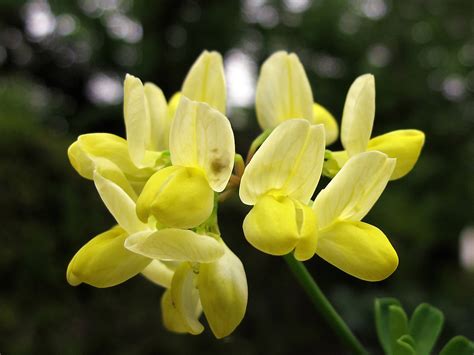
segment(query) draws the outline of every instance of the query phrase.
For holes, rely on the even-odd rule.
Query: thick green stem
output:
[[[292,254],[286,254],[284,258],[295,277],[306,292],[312,301],[317,310],[336,333],[353,352],[354,354],[367,355],[368,353],[351,331],[345,322],[339,315],[329,301],[325,296],[312,277],[302,262],[296,260]]]

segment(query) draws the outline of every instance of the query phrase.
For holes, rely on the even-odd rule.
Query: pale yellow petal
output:
[[[366,215],[378,199],[385,188],[387,184],[395,166],[395,159],[388,158],[385,154],[375,151],[371,151],[358,154],[350,159],[341,170],[323,190],[318,194],[313,205],[313,209],[317,215],[319,230],[328,226],[336,220],[359,221]]]
[[[180,101],[180,103],[171,127],[170,138],[170,146],[171,160],[173,165],[177,165],[189,167],[197,167],[203,169],[210,185],[214,191],[221,192],[225,187],[231,175],[233,166],[235,152],[235,148],[233,132],[229,121],[223,114],[204,103],[192,101],[183,96]]]
[[[152,260],[142,256],[131,252],[124,248],[124,242],[128,235],[121,227],[115,227],[95,237],[80,249],[73,258],[69,264],[67,271],[67,280],[71,285],[75,286],[83,282],[93,286],[101,288],[114,286],[123,282],[134,276],[143,270]]]
[[[391,275],[396,269],[398,265],[398,256],[387,238],[382,231],[372,225],[361,222],[337,222],[325,230],[320,231],[316,253],[321,257],[333,265],[345,272],[355,277],[368,281],[379,281],[384,279]]]
[[[95,168],[98,174],[99,174],[106,179],[114,183],[120,187],[131,199],[135,201],[137,199],[137,195],[135,191],[125,175],[121,169],[116,165],[112,162],[104,158],[95,158]]]
[[[161,304],[162,316],[163,324],[167,330],[177,333],[187,333],[187,328],[180,314],[173,303],[171,295],[171,290],[167,289],[163,294],[161,300]]]
[[[171,228],[165,228],[147,235],[144,232],[131,235],[125,242],[125,247],[134,252],[154,259],[199,262],[205,263],[215,261],[223,255],[224,249],[220,242],[210,236],[198,234],[190,230],[186,230]]]
[[[185,96],[194,101],[204,102],[224,114],[226,107],[226,88],[222,58],[219,53],[212,51],[213,52],[204,51],[195,62],[189,71],[183,83],[181,92]]]
[[[148,110],[143,85],[139,79],[127,73],[124,83],[124,115],[126,130],[127,140],[131,159],[137,167],[144,167],[143,161],[145,154],[146,147],[149,143],[151,129]]]
[[[161,89],[152,83],[145,83],[144,88],[144,93],[149,114],[150,123],[149,140],[149,145],[145,148],[155,151],[162,151],[168,149],[169,133],[171,120],[168,114],[168,105]]]
[[[98,171],[94,171],[94,183],[104,203],[119,225],[130,234],[147,229],[147,226],[139,220],[135,210],[135,203],[125,191],[112,181],[105,178]]]
[[[276,128],[258,150],[246,168],[242,177],[239,194],[243,203],[250,205],[255,204],[258,198],[270,190],[278,190],[283,194],[289,196],[306,204],[310,199],[320,178],[324,156],[325,146],[324,129],[322,125],[311,125],[308,121],[300,119],[294,119],[282,123]]]
[[[187,332],[194,334],[200,334],[204,329],[199,319],[202,309],[199,296],[199,292],[195,284],[195,274],[189,263],[183,263],[176,271],[173,278],[171,288],[171,294],[172,302],[183,321],[183,324]]]
[[[375,150],[380,151],[388,155],[389,157],[397,159],[395,168],[391,176],[391,180],[399,179],[412,170],[418,159],[426,137],[422,131],[411,129],[406,130],[397,130],[372,138],[368,144],[368,150]]]
[[[337,122],[332,114],[328,110],[318,103],[314,103],[313,108],[313,122],[316,124],[322,124],[324,125],[326,141],[326,146],[327,146],[333,143],[337,140],[339,131]]]
[[[182,96],[181,92],[176,92],[170,99],[168,103],[168,113],[170,122],[172,122],[174,118],[176,112],[181,98]]]
[[[197,283],[203,310],[212,331],[217,338],[222,338],[232,333],[242,320],[245,314],[247,304],[248,294],[247,281],[245,271],[242,263],[236,255],[225,245],[225,254],[215,262],[205,264],[201,264]]]
[[[141,271],[142,275],[152,282],[160,286],[167,288],[171,287],[171,282],[174,272],[170,267],[163,262],[159,260],[154,259],[146,268]]]
[[[303,67],[297,56],[293,53],[288,54],[287,52],[279,51],[270,56],[262,65],[256,88],[256,110],[258,122],[263,130],[274,128],[283,121],[295,118],[301,118],[313,123],[313,97],[310,85]]]
[[[341,140],[342,144],[350,156],[365,151],[371,135],[375,113],[375,83],[373,75],[366,74],[359,77],[354,81],[349,90],[346,99],[344,107],[341,128]]]

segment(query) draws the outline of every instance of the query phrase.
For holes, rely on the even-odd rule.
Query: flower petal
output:
[[[176,271],[173,278],[171,288],[171,294],[172,302],[183,321],[183,324],[187,332],[194,334],[199,334],[205,329],[199,321],[199,317],[202,311],[199,295],[199,292],[195,285],[195,274],[189,263],[182,263],[181,265]]]
[[[189,71],[183,83],[181,92],[185,96],[194,101],[204,102],[224,114],[226,107],[226,88],[222,58],[219,53],[212,51],[213,52],[204,51],[195,62]]]
[[[279,51],[270,56],[262,65],[256,89],[256,110],[258,122],[263,130],[276,127],[283,121],[294,118],[301,118],[313,123],[313,110],[312,112],[313,98],[311,88],[303,67],[297,56],[293,53],[288,54],[287,52]]]
[[[371,151],[358,154],[350,159],[328,185],[317,196],[313,205],[313,209],[317,216],[319,229],[325,228],[335,221],[338,220],[359,221],[367,214],[380,196],[386,186],[395,166],[395,159],[388,158],[385,154],[375,151]]]
[[[137,167],[144,167],[143,160],[145,155],[146,147],[149,143],[151,129],[148,109],[142,82],[137,78],[127,73],[124,83],[124,115],[127,139],[131,159]]]
[[[318,103],[314,103],[313,108],[313,122],[316,124],[322,124],[324,125],[326,141],[326,146],[327,146],[333,143],[337,140],[339,131],[337,122],[332,114],[328,110]]]
[[[222,338],[232,333],[242,320],[245,314],[247,304],[248,294],[247,281],[244,268],[241,261],[228,247],[224,245],[225,252],[223,256],[213,263],[201,264],[197,282],[201,301],[204,312],[212,331],[217,338]]]
[[[198,234],[190,230],[185,230],[173,228],[165,228],[147,235],[144,232],[131,235],[125,242],[125,247],[134,252],[154,259],[199,262],[206,263],[215,261],[223,255],[224,251],[223,246],[217,240],[210,236]]]
[[[341,141],[343,146],[350,156],[365,151],[371,135],[375,113],[375,83],[373,75],[366,74],[359,77],[354,81],[349,90],[346,99],[344,107],[341,128]]]
[[[299,240],[299,232],[296,217],[296,212],[294,204],[290,198],[283,196],[275,196],[268,194],[259,198],[256,204],[247,215],[243,223],[243,229],[245,237],[250,244],[261,251],[271,255],[284,255],[292,251],[295,247]]]
[[[86,244],[78,251],[69,264],[67,271],[67,279],[70,284],[75,286],[83,282],[93,286],[101,288],[114,286],[123,282],[134,276],[143,270],[152,260],[142,256],[131,252],[124,248],[124,241],[128,234],[120,227],[117,226],[95,237]]]
[[[177,333],[187,333],[187,328],[184,322],[182,317],[178,311],[173,303],[171,295],[171,290],[167,289],[163,294],[161,300],[162,319],[164,325],[167,330]]]
[[[150,120],[149,142],[150,142],[147,148],[154,151],[162,151],[168,149],[169,134],[171,119],[168,114],[168,105],[161,89],[157,86],[151,83],[145,83],[144,88],[144,93]]]
[[[142,275],[152,282],[160,286],[167,288],[171,287],[171,283],[174,272],[168,265],[163,262],[159,260],[154,259],[146,268],[141,271]]]
[[[171,160],[173,165],[177,165],[189,167],[197,167],[203,169],[213,190],[219,192],[223,191],[231,175],[233,166],[235,152],[235,148],[233,132],[230,124],[228,120],[223,114],[204,103],[192,101],[183,96],[178,107],[175,117],[172,123],[170,137],[170,146]]]
[[[337,222],[328,228],[320,232],[318,242],[316,253],[328,262],[345,272],[360,279],[368,281],[379,281],[385,279],[395,271],[398,265],[398,256],[387,238],[382,231],[372,225],[361,222]]]
[[[243,203],[250,205],[256,204],[258,197],[271,190],[276,190],[305,204],[309,201],[317,185],[321,174],[325,148],[324,129],[322,125],[311,125],[308,121],[300,119],[294,119],[282,123],[276,128],[258,150],[246,168],[242,177],[239,194]]]
[[[94,183],[105,205],[121,227],[130,234],[147,229],[147,225],[141,222],[136,214],[136,210],[135,203],[125,191],[115,183],[104,177],[96,170],[94,173]]]
[[[423,132],[418,130],[410,129],[408,130],[397,130],[376,137],[371,139],[368,144],[368,150],[375,150],[380,151],[388,155],[389,157],[397,159],[395,168],[391,176],[391,180],[399,179],[412,170],[418,159],[425,140],[425,136]]]

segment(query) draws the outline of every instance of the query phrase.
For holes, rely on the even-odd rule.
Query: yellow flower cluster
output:
[[[97,287],[115,286],[140,273],[150,280],[166,289],[161,300],[163,323],[171,331],[198,334],[204,329],[199,319],[203,312],[214,335],[219,338],[229,335],[243,319],[247,303],[247,283],[244,268],[240,260],[224,243],[217,224],[218,196],[240,182],[239,194],[243,203],[253,206],[242,224],[245,237],[255,248],[272,255],[283,255],[293,252],[297,260],[308,260],[316,254],[340,269],[363,280],[378,281],[388,277],[398,266],[398,256],[384,233],[374,226],[361,221],[378,199],[390,179],[400,178],[412,169],[417,160],[424,142],[424,134],[416,130],[400,130],[370,139],[375,112],[375,89],[373,75],[362,75],[352,84],[347,96],[342,119],[341,140],[345,151],[331,152],[325,148],[337,139],[339,133],[336,120],[324,107],[315,102],[303,67],[295,54],[277,52],[263,64],[256,89],[256,111],[259,124],[267,133],[266,138],[246,166],[236,166],[237,177],[231,178],[236,158],[233,130],[225,114],[226,88],[222,59],[218,53],[205,51],[193,65],[185,79],[181,90],[168,101],[157,86],[127,74],[124,84],[124,112],[126,139],[107,133],[86,134],[78,137],[68,150],[69,161],[80,175],[93,181],[101,198],[118,224],[93,238],[76,253],[67,268],[67,280],[73,286],[85,283]],[[333,180],[312,200],[321,173]]]

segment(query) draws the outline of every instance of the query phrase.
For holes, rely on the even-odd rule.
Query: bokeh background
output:
[[[124,135],[121,100],[123,77],[128,72],[159,85],[168,97],[178,90],[188,69],[203,49],[217,50],[224,56],[229,92],[228,114],[235,131],[238,152],[244,155],[251,141],[259,132],[253,107],[255,84],[260,64],[275,50],[296,51],[305,66],[316,100],[329,108],[339,121],[348,87],[358,74],[370,72],[376,76],[377,110],[374,131],[375,135],[399,128],[416,128],[427,132],[426,144],[416,168],[402,180],[392,182],[366,219],[386,232],[399,254],[401,264],[394,275],[382,283],[367,283],[348,276],[316,257],[306,264],[351,328],[374,353],[380,353],[374,330],[373,297],[392,296],[400,299],[409,313],[423,300],[441,308],[447,317],[440,344],[458,333],[474,338],[474,35],[474,6],[472,1],[317,0],[167,1],[99,0],[50,1],[44,0],[2,0],[0,4],[0,234],[0,353],[5,354],[292,354],[296,353],[345,354],[344,348],[316,312],[289,272],[283,260],[260,253],[245,242],[240,226],[247,209],[235,198],[226,202],[219,211],[224,239],[244,262],[249,283],[249,302],[246,317],[233,335],[218,342],[207,329],[201,336],[173,335],[162,328],[159,301],[163,290],[138,277],[111,289],[97,289],[84,285],[73,288],[66,283],[65,272],[69,260],[88,239],[109,227],[114,222],[101,202],[91,182],[80,178],[68,163],[66,149],[80,133],[109,132]]]

